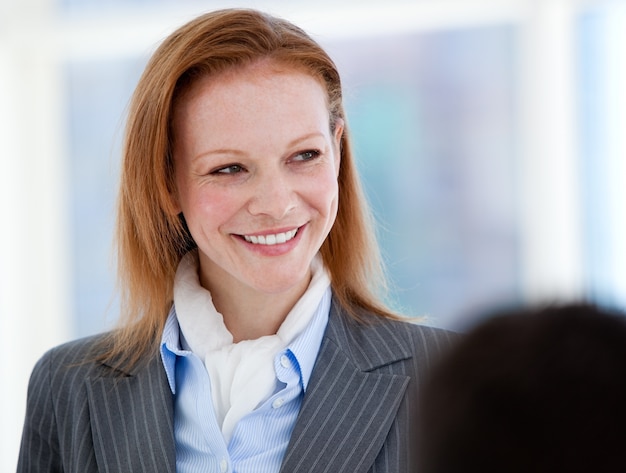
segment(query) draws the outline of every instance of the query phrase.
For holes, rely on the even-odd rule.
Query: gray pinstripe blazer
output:
[[[329,322],[303,403],[280,472],[409,472],[413,422],[410,415],[416,400],[419,380],[432,361],[455,335],[441,330],[368,316],[370,324],[357,324],[333,301]],[[54,348],[42,357],[33,370],[28,390],[27,409],[17,472],[73,472],[77,473],[106,472],[175,472],[175,446],[173,432],[173,400],[159,354],[154,356],[138,369],[124,372],[99,363],[85,362],[97,338],[91,337]]]

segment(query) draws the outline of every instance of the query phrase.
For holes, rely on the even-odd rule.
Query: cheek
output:
[[[314,181],[308,190],[309,201],[313,207],[317,208],[323,214],[334,217],[337,209],[338,189],[338,183],[333,171],[325,174],[318,179]]]
[[[183,212],[191,230],[201,227],[205,228],[218,226],[229,220],[236,212],[239,207],[237,197],[230,192],[226,191],[218,191],[201,188],[187,192]]]

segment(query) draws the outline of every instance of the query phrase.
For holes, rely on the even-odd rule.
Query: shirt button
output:
[[[272,407],[275,409],[280,408],[284,403],[285,402],[283,398],[278,398],[272,403]]]
[[[228,463],[226,459],[222,459],[220,463],[220,469],[222,473],[226,473],[228,470]]]
[[[291,362],[287,356],[286,355],[282,355],[280,361],[281,365],[285,368],[287,368],[291,367]]]

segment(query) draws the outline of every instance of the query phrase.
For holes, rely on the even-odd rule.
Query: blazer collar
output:
[[[283,462],[281,472],[347,471],[351,472],[366,471],[370,469],[388,434],[409,383],[409,377],[395,374],[389,370],[379,369],[394,362],[412,357],[408,342],[389,328],[391,324],[373,321],[362,325],[349,317],[335,301],[332,306],[328,325],[308,389]]]
[[[413,354],[410,342],[400,335],[404,331],[396,329],[399,323],[390,321],[363,311],[359,314],[363,321],[357,321],[348,315],[346,311],[333,299],[329,318],[329,322],[326,337],[342,348],[346,355],[362,371],[371,371],[386,365],[402,360],[411,358]]]
[[[160,471],[175,472],[175,445],[173,431],[173,400],[160,357],[156,355],[128,376],[95,377],[86,380],[95,455],[97,463],[101,471],[116,471],[149,472]]]

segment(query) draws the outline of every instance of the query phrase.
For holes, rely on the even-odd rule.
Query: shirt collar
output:
[[[187,356],[190,352],[183,350],[180,338],[180,330],[176,314],[174,305],[172,305],[165,324],[162,336],[160,350],[161,356],[168,380],[170,388],[173,394],[176,394],[175,369],[177,356]]]
[[[296,337],[286,348],[293,354],[298,363],[303,391],[306,391],[321,344],[328,321],[332,296],[332,292],[329,286],[324,293],[310,322],[303,332]]]
[[[329,286],[324,293],[312,318],[305,330],[300,334],[285,348],[291,352],[297,361],[303,390],[306,391],[326,328],[328,321],[332,296],[332,292]],[[175,379],[176,360],[177,356],[189,356],[192,352],[182,349],[181,334],[174,304],[172,305],[165,324],[162,336],[160,352],[170,388],[172,393],[176,395],[176,383]]]

